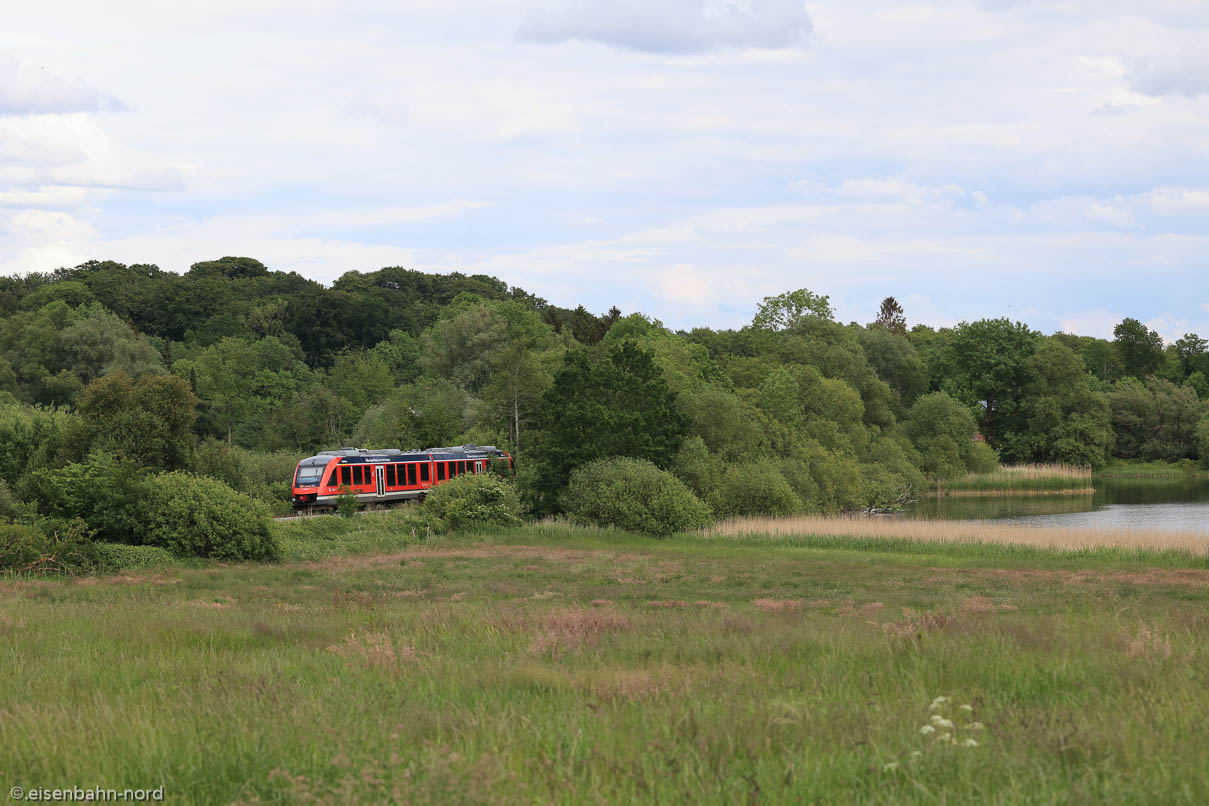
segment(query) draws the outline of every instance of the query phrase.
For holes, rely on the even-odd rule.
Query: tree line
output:
[[[910,324],[900,304],[888,297],[867,324],[837,322],[827,296],[803,289],[764,299],[750,325],[738,329],[673,331],[644,314],[562,308],[489,276],[427,274],[396,267],[347,273],[329,287],[239,256],[198,263],[182,276],[150,265],[91,262],[69,269],[0,279],[0,495],[47,514],[56,509],[37,474],[114,460],[151,475],[180,471],[216,479],[277,509],[286,505],[293,462],[317,450],[343,446],[417,448],[463,443],[494,444],[517,456],[517,484],[528,511],[541,515],[565,511],[571,476],[590,463],[624,456],[674,476],[713,517],[865,509],[906,500],[931,480],[993,469],[998,462],[1061,462],[1100,468],[1113,457],[1168,461],[1209,459],[1209,344],[1194,333],[1169,344],[1134,318],[1121,321],[1110,340],[1061,333],[1046,335],[1005,318],[965,322],[949,329]]]

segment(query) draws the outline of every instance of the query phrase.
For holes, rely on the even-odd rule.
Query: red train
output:
[[[346,449],[321,452],[298,463],[293,481],[292,500],[295,509],[335,508],[339,495],[349,492],[355,493],[360,503],[390,503],[422,498],[434,486],[459,475],[485,472],[491,469],[491,463],[505,461],[509,470],[514,466],[511,455],[492,446],[465,445],[456,447],[435,448],[421,451]]]

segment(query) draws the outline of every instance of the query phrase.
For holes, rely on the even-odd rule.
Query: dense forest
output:
[[[317,450],[343,446],[417,448],[467,443],[494,444],[516,455],[518,490],[531,515],[556,514],[566,506],[568,479],[594,460],[618,457],[643,460],[682,482],[711,517],[866,509],[905,500],[931,481],[994,468],[997,463],[1054,462],[1101,467],[1113,457],[1168,461],[1209,459],[1209,348],[1193,333],[1169,345],[1134,318],[1120,322],[1111,341],[1062,333],[1047,336],[1007,319],[988,319],[940,329],[909,323],[898,302],[888,297],[867,325],[837,323],[827,297],[804,289],[765,299],[750,325],[741,329],[674,332],[642,314],[564,309],[488,276],[435,275],[399,268],[347,273],[329,287],[249,258],[228,257],[196,264],[183,275],[148,266],[101,262],[0,280],[0,518],[76,517],[104,537],[131,532],[131,517],[79,499],[83,488],[148,499],[148,487],[204,477],[282,510],[294,461]]]

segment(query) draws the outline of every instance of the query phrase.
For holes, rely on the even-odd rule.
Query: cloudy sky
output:
[[[1123,316],[1140,317],[1168,338],[1209,329],[1209,8],[1205,0],[800,0],[343,0],[213,0],[190,4],[122,0],[44,3],[13,0],[0,27],[0,274],[40,271],[101,257],[182,271],[195,261],[233,253],[330,283],[346,270],[393,266],[489,273],[560,304],[643,311],[674,327],[742,325],[764,296],[802,287],[830,295],[841,320],[869,321],[886,294],[900,299],[912,325],[1006,315],[1040,328],[1106,336]]]

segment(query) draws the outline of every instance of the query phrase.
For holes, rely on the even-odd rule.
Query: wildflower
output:
[[[923,725],[919,730],[920,733],[924,735],[928,735],[935,732],[935,727],[931,725]]]
[[[937,727],[948,729],[954,729],[954,723],[941,715],[933,715],[931,718],[931,724]]]
[[[899,763],[895,761],[886,763],[883,767],[883,772],[891,772],[896,771],[899,767]]]
[[[937,696],[932,702],[930,706],[930,710],[938,710],[944,705],[950,702],[952,698],[945,696]]]
[[[964,704],[960,706],[960,710],[971,714],[974,710],[973,706],[969,704]]]
[[[936,741],[944,743],[952,743],[953,739],[952,734],[948,733],[944,733],[937,736]]]
[[[986,727],[980,722],[971,722],[967,727],[971,730],[976,731],[981,731]]]
[[[978,742],[973,738],[969,738],[963,742],[963,746],[972,748],[978,746]]]
[[[909,755],[909,759],[913,761],[921,758],[923,754],[918,750],[914,750]]]

